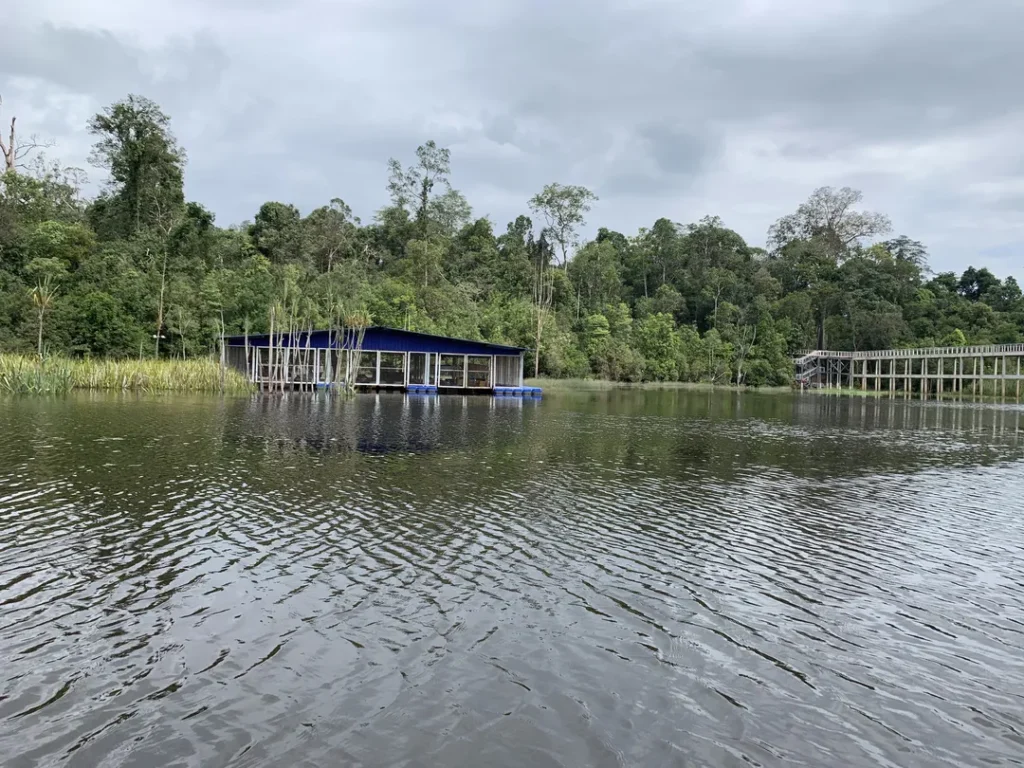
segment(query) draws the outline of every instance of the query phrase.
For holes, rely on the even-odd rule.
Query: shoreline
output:
[[[744,385],[726,384],[714,384],[706,382],[625,382],[600,379],[586,379],[574,378],[558,379],[541,377],[524,379],[524,385],[543,388],[544,393],[587,392],[618,390],[637,390],[641,391],[668,390],[703,392],[735,392],[773,394],[793,393],[794,389],[788,386],[766,387],[752,387]]]

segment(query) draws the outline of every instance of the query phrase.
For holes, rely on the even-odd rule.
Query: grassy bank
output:
[[[74,389],[87,390],[108,390],[142,392],[216,392],[243,393],[251,391],[251,386],[242,375],[232,369],[222,372],[218,363],[210,359],[178,360],[139,360],[75,359],[51,357],[40,360],[34,356],[10,354],[0,354],[0,393],[13,394],[62,394]]]
[[[732,385],[719,385],[703,382],[645,382],[641,383],[617,382],[600,379],[566,379],[532,378],[525,381],[526,386],[542,387],[546,392],[603,391],[618,389],[655,390],[720,391],[734,391],[768,393],[783,393],[792,391],[791,387],[764,387],[756,388]]]

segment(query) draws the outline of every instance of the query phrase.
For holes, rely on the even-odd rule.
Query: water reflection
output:
[[[1023,582],[1021,410],[1016,407],[718,393],[613,391],[548,397],[544,400],[369,395],[350,400],[292,395],[238,400],[86,397],[0,403],[0,580],[0,752],[8,764],[237,765],[976,765],[1013,764],[1024,748]]]

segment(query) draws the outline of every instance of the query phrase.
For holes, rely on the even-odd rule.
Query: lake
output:
[[[1021,407],[798,395],[616,390],[546,396],[545,400],[369,395],[343,400],[297,394],[246,399],[77,395],[63,399],[0,400],[0,762],[11,768],[42,766],[1024,766],[1024,411]]]

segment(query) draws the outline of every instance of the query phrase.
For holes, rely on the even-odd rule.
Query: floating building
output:
[[[356,388],[430,393],[435,392],[490,393],[501,396],[531,396],[541,394],[538,388],[524,387],[524,348],[448,337],[378,326],[355,330],[234,336],[224,339],[227,363],[245,373],[249,379],[265,390],[310,389],[350,384]]]

